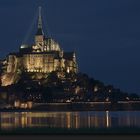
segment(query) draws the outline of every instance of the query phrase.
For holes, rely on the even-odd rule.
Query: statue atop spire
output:
[[[40,5],[39,7],[38,20],[38,29],[36,35],[43,35],[44,34],[43,31],[42,24],[42,20],[41,9],[42,9]]]

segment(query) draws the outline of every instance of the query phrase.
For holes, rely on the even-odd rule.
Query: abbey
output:
[[[72,72],[77,73],[78,69],[75,52],[65,52],[61,49],[59,44],[54,40],[52,38],[46,37],[43,31],[42,23],[41,10],[41,6],[39,9],[38,24],[37,31],[34,38],[34,42],[33,45],[21,45],[19,52],[14,53],[10,53],[7,57],[3,63],[4,63],[5,72],[1,75],[1,80],[2,86],[5,86],[13,84],[16,78],[17,73],[21,72],[22,71],[29,73],[47,74],[53,71],[61,71]]]

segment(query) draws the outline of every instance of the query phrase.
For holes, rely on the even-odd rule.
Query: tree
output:
[[[42,95],[43,102],[44,101],[47,102],[45,101],[51,102],[53,98],[52,89],[49,87],[45,87],[47,88],[43,88]]]

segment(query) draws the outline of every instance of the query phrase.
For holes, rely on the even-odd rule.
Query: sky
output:
[[[36,27],[37,11],[39,6],[42,6],[43,25],[46,35],[55,39],[61,46],[65,51],[71,51],[75,50],[76,52],[79,69],[80,72],[86,73],[90,76],[105,83],[105,85],[111,84],[125,92],[134,93],[140,94],[140,25],[140,0],[10,0],[0,0],[0,58],[4,58],[9,52],[13,52],[17,51],[21,45],[31,41],[36,31]]]

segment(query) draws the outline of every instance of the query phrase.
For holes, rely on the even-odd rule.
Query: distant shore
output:
[[[140,102],[120,102],[112,104],[113,103],[107,102],[80,102],[78,103],[45,103],[35,104],[33,108],[29,109],[15,108],[6,108],[0,109],[0,112],[38,112],[42,111],[40,112],[46,111],[44,112],[51,111],[140,111]]]

